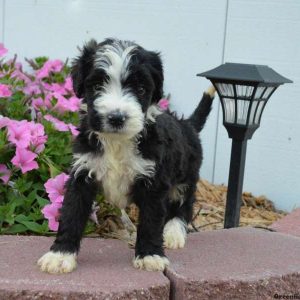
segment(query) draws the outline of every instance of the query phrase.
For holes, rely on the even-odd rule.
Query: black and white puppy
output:
[[[66,188],[65,197],[61,211],[57,236],[49,252],[39,259],[38,264],[42,270],[51,273],[60,273],[71,272],[76,266],[76,259],[84,229],[97,193],[101,190],[108,201],[123,209],[132,201],[139,207],[139,219],[135,252],[134,267],[151,271],[162,270],[170,263],[164,253],[164,247],[175,249],[184,247],[186,236],[186,225],[191,221],[196,188],[202,157],[202,151],[198,135],[203,126],[210,111],[214,92],[213,87],[204,94],[202,100],[189,119],[178,119],[174,113],[160,111],[157,102],[163,97],[163,67],[158,53],[146,50],[133,42],[114,39],[107,39],[100,44],[93,40],[86,44],[73,64],[72,73],[74,89],[77,96],[83,99],[83,108],[79,132],[74,145],[74,163]]]

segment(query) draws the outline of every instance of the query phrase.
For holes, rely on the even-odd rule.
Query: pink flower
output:
[[[158,105],[162,110],[167,110],[169,106],[169,100],[166,98],[161,98],[163,99],[159,100]]]
[[[56,99],[57,99],[57,103],[54,108],[57,111],[61,113],[63,113],[69,111],[74,112],[79,110],[80,104],[80,99],[75,96],[72,96],[72,97],[68,99],[58,93],[55,93],[53,94]]]
[[[19,80],[23,81],[27,84],[30,84],[31,82],[30,78],[20,70],[18,69],[16,69],[16,71],[15,69],[11,75],[11,78],[17,78]]]
[[[43,67],[41,69],[36,72],[36,78],[41,79],[42,79],[49,76],[50,70],[50,69]]]
[[[81,100],[75,96],[71,96],[73,97],[69,98],[70,107],[69,110],[73,112],[75,112],[79,110],[81,102]]]
[[[57,102],[55,106],[54,105],[54,110],[55,110],[62,114],[67,111],[69,111],[69,104],[67,99],[62,95],[58,93],[53,93],[54,98],[57,99]]]
[[[69,177],[70,176],[64,173],[62,173],[53,178],[48,179],[48,180],[44,185],[48,194],[49,198],[52,203],[62,203],[64,198],[64,188],[65,184]]]
[[[48,219],[48,225],[50,230],[57,231],[59,224],[58,220],[60,213],[59,211],[62,205],[64,198],[64,191],[65,185],[68,179],[69,179],[69,175],[65,174],[66,173],[62,173],[54,177],[49,179],[44,185],[48,194],[49,200],[50,198],[51,203],[46,205],[42,210],[42,212],[45,218]],[[96,202],[94,202],[92,207],[92,211],[90,217],[91,220],[98,224],[97,216],[96,212],[100,209]]]
[[[7,127],[11,120],[9,118],[0,116],[0,129],[4,127]]]
[[[0,56],[6,55],[5,54],[9,51],[4,47],[3,43],[0,43]]]
[[[62,132],[71,131],[71,132],[73,136],[77,136],[79,134],[79,130],[78,132],[77,127],[70,123],[65,123],[56,118],[51,115],[45,115],[44,118],[45,119],[53,124],[54,126],[57,130]]]
[[[63,62],[59,60],[49,60],[47,61],[46,61],[41,69],[37,70],[36,75],[36,76],[38,79],[42,79],[49,76],[50,72],[59,72],[62,70],[63,66]]]
[[[59,214],[59,210],[62,206],[62,203],[60,203],[54,202],[56,203],[47,204],[42,210],[42,212],[45,218],[48,219],[48,223],[49,229],[53,231],[57,231],[58,229],[59,224],[58,220]]]
[[[63,66],[63,62],[61,60],[55,59],[57,60],[47,61],[51,63],[51,68],[53,72],[60,72],[62,70]]]
[[[44,100],[40,97],[36,98],[31,100],[33,101],[31,103],[34,108],[34,109],[39,110],[40,108],[44,108],[45,106]]]
[[[45,144],[47,140],[47,135],[43,136],[39,136],[32,140],[31,144],[33,147],[33,151],[38,154],[42,152],[45,148]]]
[[[22,173],[23,174],[34,169],[38,169],[38,165],[36,161],[33,160],[37,157],[37,154],[34,153],[25,149],[19,148],[17,146],[15,155],[12,159],[11,162],[17,167],[21,169]]]
[[[63,95],[67,94],[68,93],[65,88],[64,85],[56,83],[51,83],[51,84],[44,82],[42,82],[43,87],[47,90],[51,92],[56,93]]]
[[[7,184],[11,175],[11,171],[5,166],[7,165],[1,164],[0,165],[0,179],[6,184]]]
[[[31,122],[27,122],[28,126],[28,128],[30,131],[31,136],[34,137],[39,136],[43,136],[44,134],[44,127],[43,125],[38,123],[34,123],[32,120]]]
[[[23,92],[27,95],[36,95],[41,93],[40,84],[39,82],[35,81],[27,81],[27,85],[23,88]]]
[[[53,93],[58,93],[62,95],[68,94],[67,93],[65,89],[64,86],[61,85],[57,83],[52,83],[51,86],[51,91],[55,92]]]
[[[64,122],[59,120],[51,115],[45,115],[44,117],[47,121],[51,122],[58,131],[69,131],[69,126],[65,123]]]
[[[45,107],[48,109],[52,109],[52,104],[51,102],[53,97],[52,93],[47,93],[49,94],[46,94],[44,101]]]
[[[21,121],[9,120],[11,121],[7,124],[8,130],[8,140],[19,148],[27,148],[30,144],[31,137],[29,128],[28,123],[26,120]]]
[[[41,81],[41,86],[42,84],[43,88],[49,91],[53,90],[52,89],[52,85],[46,82]]]
[[[36,153],[39,153],[43,151],[45,147],[45,145],[44,145],[47,140],[47,135],[45,135],[44,128],[45,127],[41,124],[32,122],[30,122],[29,121],[28,126],[30,133],[30,144],[33,148]]]
[[[79,134],[79,130],[78,132],[77,127],[69,123],[68,126],[73,136],[77,136]]]
[[[8,129],[8,141],[14,144],[18,148],[27,149],[27,151],[30,146],[37,154],[43,151],[45,147],[44,145],[47,140],[47,135],[45,135],[44,128],[42,124],[31,122],[24,120],[21,121],[11,120],[7,118],[2,118],[0,121],[0,128],[6,126]]]
[[[7,98],[5,97],[9,97],[13,94],[12,93],[9,86],[5,84],[0,84],[0,97]]]
[[[57,231],[59,223],[58,224],[59,210],[62,206],[62,204],[64,197],[64,190],[65,184],[69,177],[70,176],[64,173],[62,173],[53,178],[48,179],[48,180],[44,185],[49,198],[51,202],[51,203],[47,205],[42,209],[42,213],[44,214],[44,217],[48,219],[49,225],[48,225],[50,230]]]
[[[69,75],[65,80],[64,87],[65,89],[73,93],[73,84],[72,79]]]

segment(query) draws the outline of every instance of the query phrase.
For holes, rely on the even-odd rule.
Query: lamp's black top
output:
[[[213,79],[228,80],[248,82],[262,83],[280,85],[286,83],[292,83],[292,81],[282,76],[276,72],[271,68],[265,65],[254,65],[248,64],[230,63],[226,63],[208,71],[196,75],[199,76],[205,77],[208,79]]]

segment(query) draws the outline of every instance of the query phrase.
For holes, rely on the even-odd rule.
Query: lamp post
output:
[[[226,63],[214,69],[197,75],[204,77],[210,80],[216,89],[220,99],[223,113],[223,124],[227,130],[229,136],[232,140],[231,158],[228,185],[227,198],[225,214],[224,228],[230,228],[239,226],[240,211],[244,173],[247,143],[247,140],[251,138],[253,134],[260,124],[262,113],[268,100],[278,87],[285,83],[291,83],[292,81],[282,76],[267,66],[231,63]]]

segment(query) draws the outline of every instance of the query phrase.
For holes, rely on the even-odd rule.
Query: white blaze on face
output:
[[[127,137],[132,137],[139,133],[143,129],[144,121],[144,115],[140,104],[139,103],[137,98],[129,91],[123,88],[122,89],[121,81],[125,79],[129,74],[128,64],[133,53],[132,52],[136,47],[135,45],[123,44],[116,42],[111,45],[107,45],[97,53],[98,58],[96,58],[95,65],[98,68],[105,70],[109,78],[108,82],[104,83],[103,89],[95,100],[94,105],[95,110],[104,118],[110,113],[117,110],[125,114],[127,118],[124,127],[119,132],[129,136]],[[109,125],[104,122],[104,131],[109,131]]]

